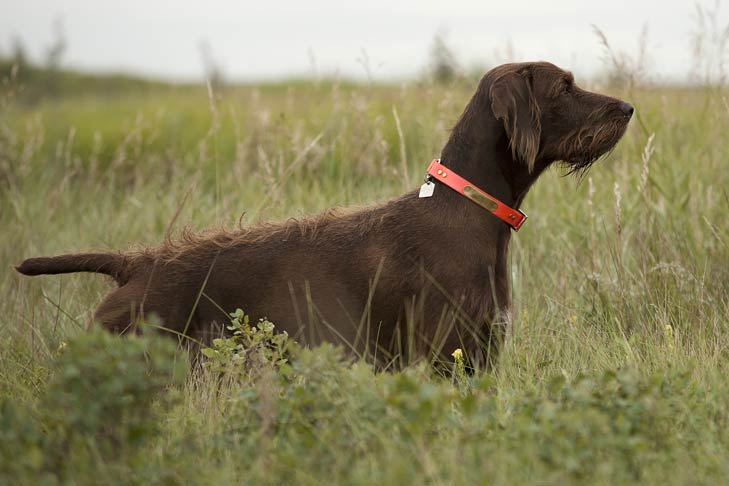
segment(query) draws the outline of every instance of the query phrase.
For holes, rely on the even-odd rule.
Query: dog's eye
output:
[[[566,81],[563,86],[561,94],[570,94],[572,91],[572,83]]]

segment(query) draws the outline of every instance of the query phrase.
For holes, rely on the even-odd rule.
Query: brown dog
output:
[[[445,179],[425,188],[435,190],[431,197],[419,197],[417,190],[382,205],[343,215],[330,213],[307,220],[260,226],[233,232],[222,231],[184,236],[180,242],[130,253],[87,253],[27,260],[16,268],[25,275],[92,272],[110,275],[120,287],[107,296],[96,311],[94,319],[115,332],[124,332],[146,316],[156,315],[167,329],[201,339],[223,328],[228,313],[240,307],[254,319],[266,317],[300,341],[310,344],[328,341],[349,345],[355,352],[385,363],[395,358],[408,359],[428,353],[436,357],[461,346],[474,364],[487,362],[504,334],[510,302],[509,274],[506,266],[511,227],[480,205],[442,183]],[[564,161],[573,172],[582,171],[614,146],[625,131],[634,109],[629,103],[576,88],[572,75],[547,62],[503,65],[487,72],[454,128],[441,154],[442,167],[459,176],[512,208],[518,208],[537,177],[555,161]]]

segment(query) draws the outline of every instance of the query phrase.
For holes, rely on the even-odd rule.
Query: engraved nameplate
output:
[[[490,211],[497,210],[498,204],[471,186],[465,186],[463,190],[465,196]]]

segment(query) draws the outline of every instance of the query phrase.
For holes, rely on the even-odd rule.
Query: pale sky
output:
[[[378,79],[405,78],[419,74],[426,65],[434,34],[442,32],[463,67],[487,66],[506,61],[549,60],[580,75],[594,75],[605,65],[604,52],[591,25],[599,26],[614,47],[636,57],[642,28],[647,25],[648,66],[655,80],[686,80],[692,66],[691,35],[696,29],[696,3],[685,0],[557,0],[545,1],[503,0],[338,1],[326,0],[159,1],[149,0],[0,0],[0,52],[9,53],[13,37],[21,39],[33,59],[41,59],[54,38],[53,21],[60,18],[68,45],[61,64],[93,71],[121,71],[171,79],[196,80],[205,76],[200,46],[204,40],[229,80],[254,80],[339,73],[349,77],[365,77],[362,59],[367,57],[371,76]],[[729,0],[719,8],[718,25],[729,26]],[[714,0],[704,0],[698,4],[714,9]]]

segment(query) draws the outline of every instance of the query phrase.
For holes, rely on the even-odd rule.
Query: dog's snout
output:
[[[622,102],[620,107],[623,112],[626,116],[631,117],[634,112],[634,108],[630,103],[624,102]]]

